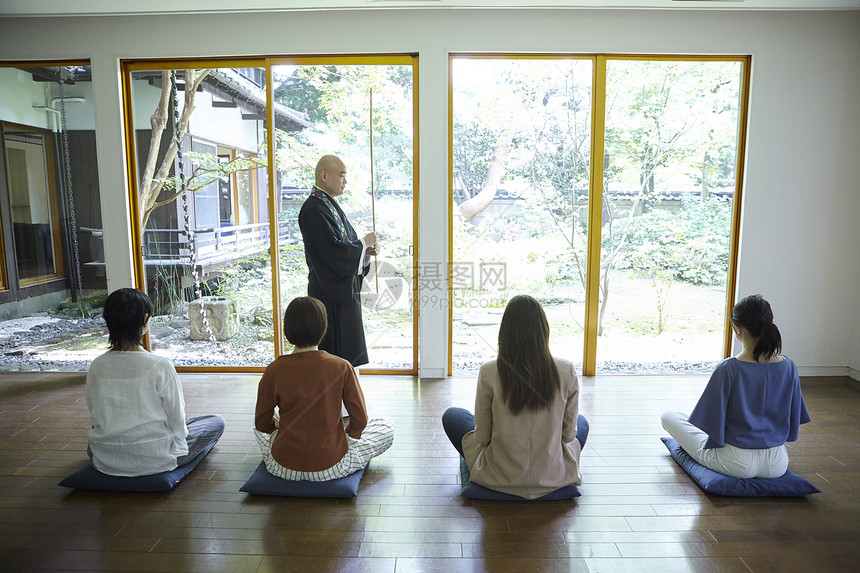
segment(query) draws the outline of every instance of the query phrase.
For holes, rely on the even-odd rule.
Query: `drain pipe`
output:
[[[32,105],[33,109],[38,109],[43,110],[52,114],[54,118],[54,126],[52,127],[52,131],[57,132],[61,132],[61,125],[60,121],[61,111],[54,108],[54,103],[61,101],[75,103],[82,103],[86,101],[84,97],[55,97],[50,100],[50,105]]]

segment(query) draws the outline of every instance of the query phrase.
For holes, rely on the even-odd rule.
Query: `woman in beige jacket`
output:
[[[552,357],[549,348],[549,326],[544,312],[537,300],[527,295],[516,295],[507,305],[499,330],[499,347],[497,359],[483,364],[478,377],[474,416],[463,408],[449,408],[443,415],[443,426],[453,445],[466,460],[473,482],[494,490],[534,500],[564,486],[581,484],[579,457],[588,432],[588,423],[578,412],[578,382],[572,362]]]

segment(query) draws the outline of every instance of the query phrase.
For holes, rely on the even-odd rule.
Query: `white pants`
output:
[[[371,459],[385,452],[392,445],[394,436],[394,427],[387,420],[380,418],[373,418],[368,421],[360,439],[355,439],[347,435],[348,451],[340,461],[332,467],[325,470],[313,472],[305,472],[293,470],[280,465],[271,455],[271,446],[277,434],[277,429],[271,434],[266,434],[254,429],[255,435],[262,454],[267,471],[277,477],[288,480],[299,481],[327,481],[347,476],[362,468],[366,467]]]
[[[696,462],[712,470],[725,475],[744,479],[753,477],[774,478],[781,477],[788,469],[788,454],[785,445],[764,449],[744,449],[728,444],[723,447],[704,449],[709,435],[688,421],[688,415],[679,412],[667,411],[662,414],[661,419],[664,428]]]

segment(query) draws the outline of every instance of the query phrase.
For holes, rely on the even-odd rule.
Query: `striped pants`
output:
[[[271,434],[262,433],[254,428],[255,435],[262,454],[267,471],[278,478],[295,481],[328,481],[344,477],[367,466],[371,458],[378,456],[386,451],[392,445],[394,436],[394,427],[387,420],[380,418],[371,418],[359,439],[355,439],[347,435],[348,451],[341,460],[332,467],[325,470],[313,472],[305,472],[293,470],[280,465],[271,455],[271,446],[277,434],[277,430]]]

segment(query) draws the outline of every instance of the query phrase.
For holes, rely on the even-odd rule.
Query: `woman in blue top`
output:
[[[732,329],[743,350],[738,355],[724,360],[717,365],[701,397],[689,417],[678,412],[667,411],[662,416],[662,425],[687,453],[699,463],[719,473],[738,478],[778,478],[788,469],[788,456],[785,442],[797,440],[799,425],[811,421],[802,396],[796,367],[790,359],[781,355],[781,336],[773,320],[773,313],[768,302],[759,295],[750,295],[734,305],[730,319]]]

